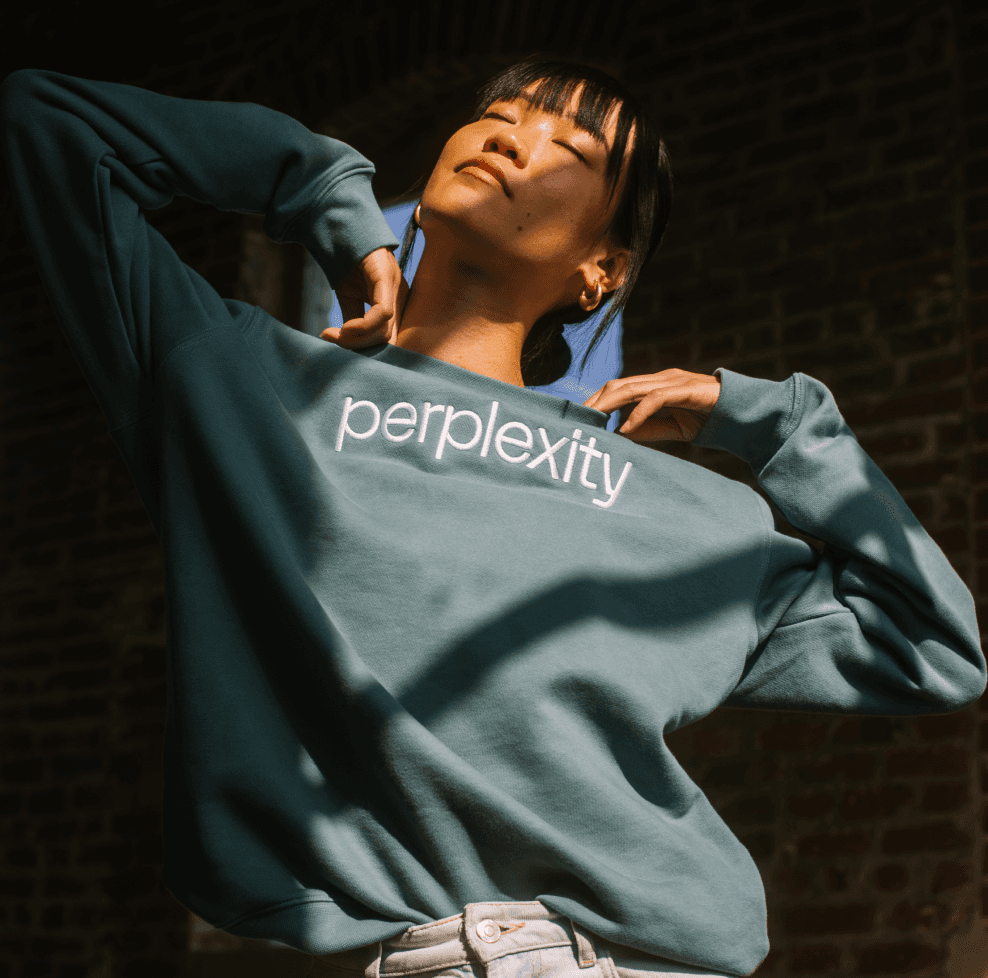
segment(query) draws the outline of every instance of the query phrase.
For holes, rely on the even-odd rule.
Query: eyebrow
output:
[[[570,113],[558,113],[553,112],[549,113],[568,120],[578,129],[588,135],[597,143],[607,148],[606,137],[599,135],[578,122],[575,115]],[[520,92],[514,96],[506,96],[496,100],[490,104],[494,105],[498,101],[503,101],[508,102],[516,100],[524,100],[531,106],[534,100],[528,93]],[[549,112],[548,108],[541,111]]]

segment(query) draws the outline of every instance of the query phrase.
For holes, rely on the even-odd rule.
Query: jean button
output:
[[[480,921],[476,927],[476,933],[481,940],[487,943],[496,943],[499,939],[501,935],[501,930],[496,922],[488,918]]]

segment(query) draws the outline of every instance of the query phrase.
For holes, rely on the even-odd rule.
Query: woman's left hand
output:
[[[638,404],[618,431],[633,441],[644,444],[667,440],[690,442],[697,436],[711,414],[720,394],[720,380],[714,375],[691,373],[678,368],[672,368],[649,375],[641,375],[609,381],[583,404],[606,413],[632,403]]]

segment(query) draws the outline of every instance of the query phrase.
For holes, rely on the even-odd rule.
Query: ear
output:
[[[625,280],[630,260],[630,251],[626,248],[610,248],[581,264],[580,269],[584,283],[584,289],[578,300],[581,307],[586,311],[592,311],[604,301],[607,294],[617,290]],[[598,303],[596,295],[598,282],[602,293]]]
[[[605,292],[616,291],[625,282],[630,262],[630,251],[626,248],[613,248],[608,254],[608,258],[598,261],[598,265],[603,275],[601,282]]]

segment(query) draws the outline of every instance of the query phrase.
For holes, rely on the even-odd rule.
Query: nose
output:
[[[525,166],[526,152],[513,133],[509,131],[488,137],[484,145],[484,151],[496,153],[512,161],[515,166]]]

